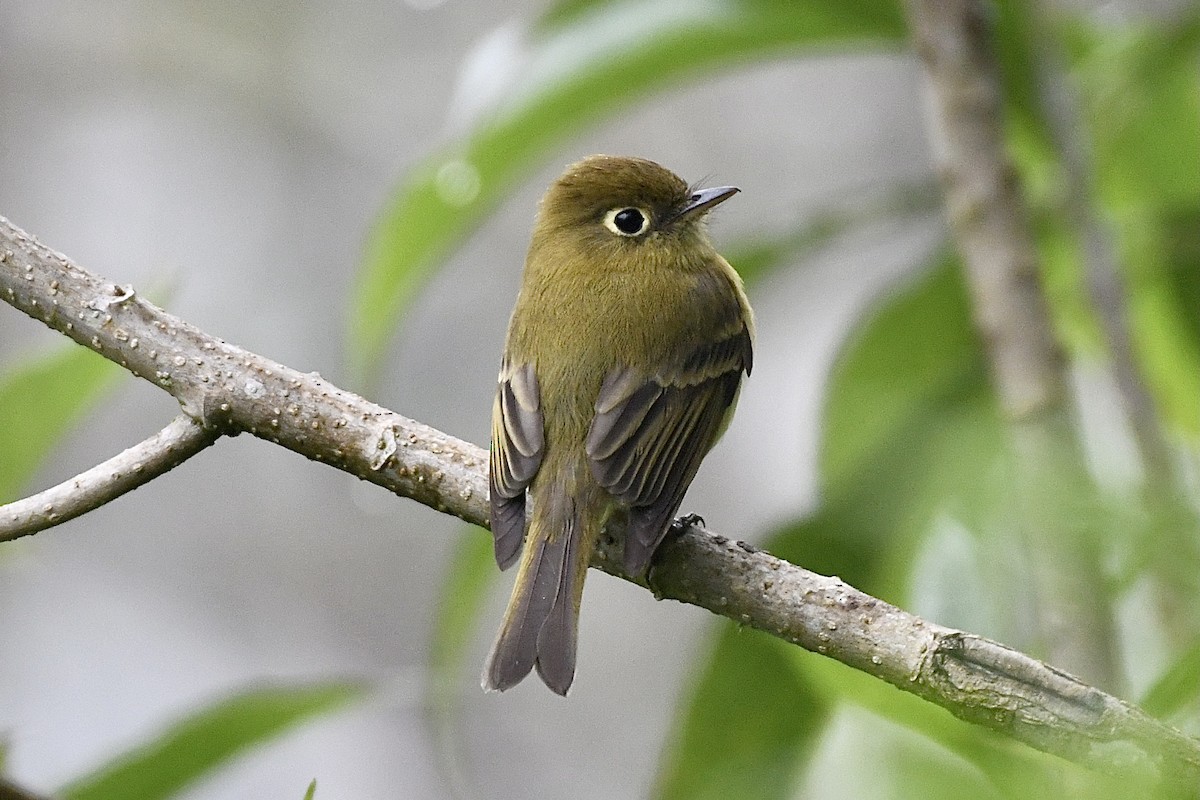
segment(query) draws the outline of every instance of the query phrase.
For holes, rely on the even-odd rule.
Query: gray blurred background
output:
[[[192,790],[195,798],[300,797],[311,777],[319,780],[318,798],[633,797],[646,794],[679,698],[713,617],[593,572],[583,606],[578,677],[565,702],[533,680],[504,695],[483,695],[476,676],[507,596],[511,574],[497,584],[463,674],[451,676],[463,703],[451,757],[444,759],[422,703],[428,642],[440,584],[462,523],[245,435],[220,444],[166,476],[92,515],[0,550],[0,735],[10,744],[9,772],[25,785],[49,791],[202,703],[255,683],[342,675],[375,681],[381,692],[343,713],[322,718]],[[352,277],[377,212],[406,170],[456,131],[473,99],[459,79],[463,63],[520,30],[543,6],[530,0],[504,4],[473,0],[341,3],[0,0],[0,214],[108,279],[165,297],[168,309],[219,337],[338,383],[345,382],[344,333]],[[738,184],[744,193],[714,216],[713,235],[719,245],[793,228],[800,221],[902,182],[931,180],[915,61],[906,53],[878,52],[749,65],[653,98],[569,143],[507,201],[431,284],[396,338],[374,401],[481,445],[486,441],[495,369],[537,198],[565,163],[595,151],[657,159],[688,179]],[[824,375],[853,314],[925,258],[943,234],[938,216],[874,225],[821,249],[753,289],[760,331],[755,370],[730,433],[707,461],[683,509],[702,513],[713,529],[752,541],[814,504],[817,419]],[[161,428],[177,410],[170,396],[129,377],[53,456],[31,490],[62,480]],[[7,306],[0,306],[0,369],[66,343]]]

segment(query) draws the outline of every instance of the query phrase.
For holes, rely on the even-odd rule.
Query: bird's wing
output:
[[[720,339],[697,348],[680,365],[652,377],[628,368],[615,369],[603,382],[585,447],[592,472],[598,483],[630,508],[624,556],[626,569],[635,574],[644,571],[706,453],[718,439],[736,398],[743,372],[749,375],[752,365],[752,342],[750,329],[739,319],[736,326]]]
[[[545,448],[544,429],[538,381],[533,365],[528,363],[510,366],[506,360],[501,369],[493,407],[489,467],[490,515],[497,563],[503,570],[515,562],[523,544],[525,524],[525,492],[541,464]]]

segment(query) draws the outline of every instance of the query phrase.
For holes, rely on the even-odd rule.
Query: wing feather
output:
[[[630,440],[631,434],[642,425],[659,400],[663,390],[661,386],[652,382],[643,382],[616,402],[611,401],[602,387],[600,398],[606,401],[607,411],[601,411],[599,402],[589,433],[586,448],[589,458],[602,461],[616,454],[619,449]],[[616,373],[626,380],[630,373],[626,371]]]
[[[721,433],[723,423],[735,400],[742,376],[752,365],[751,331],[742,322],[728,336],[697,348],[676,368],[651,377],[629,368],[617,369],[604,379],[586,445],[590,468],[597,482],[631,509],[625,554],[626,568],[636,573],[644,569],[665,532],[702,460]]]
[[[545,449],[544,422],[536,373],[532,364],[524,364],[511,368],[506,362],[502,367],[493,406],[489,466],[490,517],[497,563],[503,570],[511,565],[520,553],[525,535],[525,492],[541,465]]]

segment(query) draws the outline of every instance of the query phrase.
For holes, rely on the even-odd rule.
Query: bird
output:
[[[489,511],[496,562],[503,571],[521,558],[512,594],[482,676],[484,690],[503,691],[519,683],[534,669],[553,692],[565,696],[575,676],[578,617],[585,577],[598,536],[608,521],[625,521],[623,567],[632,577],[645,573],[705,455],[723,433],[753,362],[754,317],[739,274],[713,247],[705,227],[708,212],[740,191],[737,187],[693,188],[666,167],[642,158],[594,155],[572,164],[550,185],[539,205],[517,299],[509,322],[492,410],[489,461]]]

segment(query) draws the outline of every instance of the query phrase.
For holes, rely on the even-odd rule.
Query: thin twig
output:
[[[1200,743],[1148,716],[1139,709],[1003,645],[924,621],[832,578],[811,573],[751,547],[702,530],[691,529],[663,544],[648,581],[623,573],[618,538],[606,534],[592,565],[652,589],[657,596],[691,603],[835,659],[950,710],[954,714],[1046,751],[1097,769],[1124,774],[1168,773],[1200,783]],[[217,339],[146,302],[129,287],[116,287],[46,248],[0,216],[0,298],[174,394],[191,414],[232,431],[243,430],[476,524],[487,525],[486,451],[334,387],[314,374],[300,373]]]
[[[1101,326],[1117,391],[1148,483],[1174,489],[1176,482],[1172,469],[1172,458],[1151,393],[1136,363],[1134,345],[1129,332],[1128,305],[1125,288],[1118,265],[1117,248],[1112,229],[1101,218],[1095,205],[1094,159],[1082,120],[1078,92],[1067,79],[1060,49],[1043,34],[1038,38],[1035,67],[1040,111],[1060,158],[1065,186],[1062,192],[1062,214],[1083,246],[1084,274],[1088,291]],[[1030,12],[1036,15],[1036,29],[1044,31],[1051,23],[1050,12],[1039,4],[1030,4]]]
[[[140,443],[75,477],[32,496],[0,506],[0,541],[16,539],[63,523],[101,506],[165,473],[212,444],[219,434],[213,430],[208,430],[185,414],[181,414],[163,429]]]

